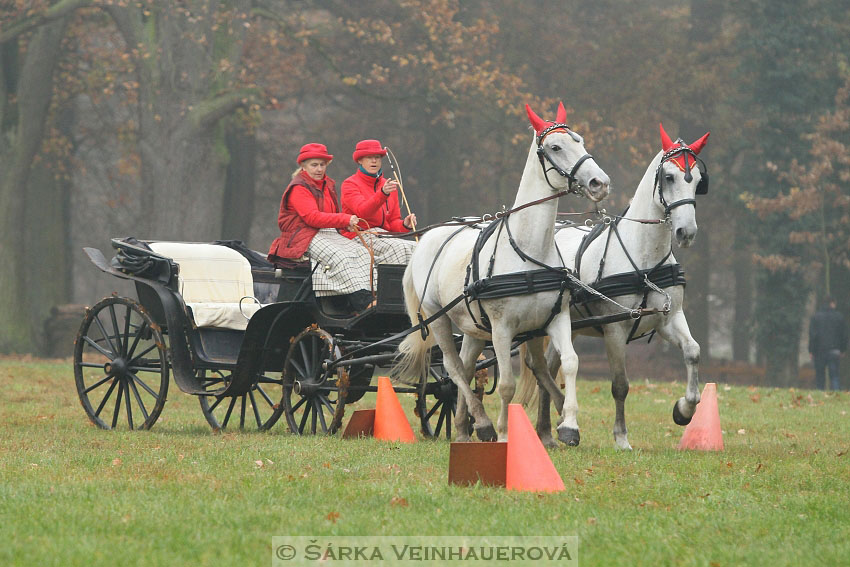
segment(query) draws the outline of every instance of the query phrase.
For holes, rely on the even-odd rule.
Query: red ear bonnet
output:
[[[681,146],[681,144],[672,141],[664,129],[663,124],[659,123],[662,146],[662,151],[665,153],[670,150]],[[708,131],[706,134],[688,146],[695,154],[699,154],[705,145],[710,134]],[[682,171],[686,171],[685,162],[686,153],[682,153],[669,160],[675,163]],[[692,160],[688,159],[689,163]]]
[[[534,112],[527,103],[525,107],[530,122],[536,133],[538,134],[547,128],[551,123],[543,120]]]
[[[562,124],[566,123],[566,110],[563,104],[563,102],[559,102],[558,110],[556,116],[556,123]]]
[[[694,152],[695,154],[699,154],[703,148],[711,132],[708,132],[700,138],[691,144],[690,147]]]
[[[560,102],[556,116],[556,122],[554,123],[541,119],[531,108],[527,103],[525,106],[529,120],[538,136],[542,131],[556,123],[563,124],[566,122],[566,110],[562,102]]]

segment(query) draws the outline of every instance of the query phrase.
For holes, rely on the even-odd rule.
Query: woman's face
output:
[[[311,158],[301,162],[301,168],[306,172],[308,176],[315,180],[320,181],[324,177],[328,163],[328,161],[323,159]]]
[[[359,159],[358,162],[367,172],[374,175],[381,170],[382,164],[382,155],[368,155],[370,156],[365,156]]]

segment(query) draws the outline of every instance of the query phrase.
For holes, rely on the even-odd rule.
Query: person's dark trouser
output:
[[[833,353],[822,353],[814,355],[815,379],[816,387],[821,390],[825,390],[825,375],[828,369],[832,391],[837,391],[840,389],[839,364],[840,355]]]

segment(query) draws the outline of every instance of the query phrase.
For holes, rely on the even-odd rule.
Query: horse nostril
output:
[[[597,178],[592,178],[589,183],[589,187],[593,190],[598,190],[602,185],[601,181]]]

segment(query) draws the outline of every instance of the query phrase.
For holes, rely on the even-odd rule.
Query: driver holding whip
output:
[[[381,263],[408,264],[415,243],[401,238],[379,238],[374,234],[383,232],[402,233],[414,230],[416,225],[416,215],[411,212],[402,220],[401,216],[398,192],[403,190],[397,178],[389,180],[384,177],[382,171],[383,159],[388,153],[387,149],[383,148],[378,140],[366,139],[357,143],[352,158],[358,165],[358,170],[341,184],[341,202],[343,213],[355,215],[361,219],[356,228],[362,232],[368,246],[374,251],[376,262]],[[355,232],[343,231],[344,236],[354,238]]]

